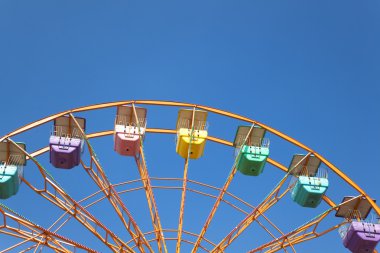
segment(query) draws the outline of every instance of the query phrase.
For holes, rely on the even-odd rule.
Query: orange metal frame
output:
[[[18,247],[27,242],[32,242],[36,243],[36,249],[40,246],[45,246],[52,249],[57,252],[71,252],[72,250],[79,249],[85,250],[85,251],[94,253],[98,251],[96,251],[77,242],[76,242],[45,229],[33,223],[19,215],[9,210],[6,212],[5,208],[1,206],[0,208],[0,212],[3,217],[2,222],[0,226],[1,233],[7,234],[16,237],[23,239],[23,241],[5,249],[3,252],[14,250]],[[10,223],[17,224],[17,226],[12,226]],[[71,250],[67,249],[71,247]]]
[[[151,218],[153,227],[155,232],[157,244],[158,244],[158,249],[160,253],[164,250],[165,253],[168,253],[167,248],[159,215],[157,206],[152,188],[148,171],[147,166],[146,160],[143,147],[143,140],[141,135],[139,139],[140,143],[139,155],[135,157],[136,164],[141,178],[143,183],[149,208]],[[138,118],[137,112],[134,104],[132,104],[133,111],[135,118],[137,122],[139,136],[141,132],[140,129],[140,124]]]
[[[208,252],[223,252],[251,223],[256,222],[267,232],[272,236],[273,240],[249,252],[256,252],[266,250],[266,252],[275,252],[288,247],[295,253],[294,245],[321,236],[341,226],[344,222],[323,231],[317,231],[318,225],[338,206],[326,195],[324,200],[331,208],[316,219],[309,222],[291,232],[285,234],[265,217],[265,212],[275,204],[289,191],[289,187],[284,187],[287,175],[280,182],[262,202],[248,212],[242,211],[247,215],[230,233],[217,244],[206,239],[205,234],[218,207],[221,202],[233,205],[224,199],[229,194],[227,190],[236,172],[234,165],[224,185],[217,196],[201,192],[197,192],[216,199],[199,235],[183,230],[183,220],[185,207],[186,191],[196,191],[186,186],[190,182],[195,182],[187,178],[187,171],[189,164],[189,158],[185,159],[184,174],[182,180],[182,186],[176,188],[182,191],[178,229],[162,229],[153,193],[153,188],[160,188],[152,185],[148,172],[142,142],[140,150],[140,156],[135,158],[143,186],[133,190],[144,189],[148,203],[154,231],[143,233],[124,204],[119,196],[120,192],[115,189],[116,185],[110,184],[102,167],[97,160],[89,139],[113,134],[113,130],[108,130],[90,134],[82,133],[90,152],[90,166],[81,161],[82,166],[100,189],[97,193],[104,193],[103,197],[87,206],[95,204],[107,197],[132,238],[128,243],[123,241],[105,226],[84,207],[69,196],[59,184],[54,181],[38,161],[36,157],[48,151],[50,147],[45,147],[30,154],[19,147],[29,159],[35,163],[41,173],[44,187],[40,189],[34,186],[23,177],[23,182],[38,194],[63,210],[78,221],[114,252],[134,252],[135,247],[141,252],[153,252],[149,242],[156,241],[160,252],[167,252],[165,240],[177,240],[176,253],[180,252],[181,242],[193,244],[192,253],[196,253],[199,247]],[[313,155],[317,157],[344,181],[359,193],[358,197],[366,197],[376,213],[380,216],[380,209],[368,194],[351,179],[330,162],[315,151],[294,139],[269,126],[242,116],[210,107],[186,103],[163,101],[138,100],[134,101],[124,101],[100,104],[82,107],[62,112],[31,123],[16,130],[2,137],[0,141],[7,140],[14,145],[18,145],[10,138],[12,137],[53,120],[58,117],[69,114],[77,126],[79,125],[74,116],[75,113],[130,104],[134,109],[134,104],[184,107],[197,108],[259,126]],[[0,232],[24,239],[24,241],[3,251],[5,252],[11,250],[27,241],[32,241],[36,243],[35,248],[41,245],[48,247],[59,252],[70,252],[67,246],[94,252],[85,246],[42,228],[14,214],[10,214],[0,207],[0,211],[4,218],[4,225],[0,226]],[[278,239],[259,220],[260,216],[268,221],[276,231],[282,234]],[[145,131],[152,133],[175,134],[177,130],[152,128]],[[268,163],[287,173],[289,169],[269,157]],[[208,140],[232,147],[232,142],[209,136]],[[12,219],[20,225],[17,229],[6,224],[6,219]],[[182,238],[183,232],[196,238],[194,242]],[[164,233],[177,233],[177,237],[164,238]],[[208,249],[200,243],[204,240],[213,248]],[[152,240],[145,237],[152,234],[156,235]],[[237,207],[237,210],[243,211]]]
[[[28,157],[28,158],[32,160],[38,168],[40,173],[43,178],[42,189],[36,187],[24,178],[22,178],[22,181],[35,192],[66,212],[72,216],[92,233],[114,252],[134,252],[129,246],[118,237],[87,210],[72,198],[56,181],[52,178],[38,161],[11,139],[8,137],[7,139]],[[101,235],[105,233],[105,236]]]
[[[190,142],[188,148],[187,154],[187,158],[185,159],[184,172],[183,180],[182,193],[180,206],[180,210],[178,226],[177,242],[176,247],[176,253],[180,253],[182,238],[184,213],[186,196],[188,177],[188,169],[190,157],[190,152],[193,138],[194,130],[194,125],[195,109],[195,105],[193,108],[191,124]]]
[[[126,229],[131,236],[138,247],[140,252],[145,252],[144,245],[150,252],[154,252],[150,245],[146,240],[143,234],[129,211],[109,181],[102,167],[96,157],[94,150],[89,141],[88,138],[84,132],[80,127],[74,116],[70,113],[71,118],[72,118],[76,125],[80,130],[87,144],[91,159],[90,161],[90,165],[87,167],[83,161],[81,163],[83,167],[96,184],[103,192],[108,198],[115,211]],[[128,250],[133,251],[130,247]]]

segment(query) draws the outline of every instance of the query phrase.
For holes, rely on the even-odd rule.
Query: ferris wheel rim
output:
[[[103,109],[115,107],[122,105],[131,105],[132,103],[133,108],[135,104],[144,105],[183,107],[190,107],[194,109],[200,109],[234,119],[257,125],[265,129],[269,132],[309,152],[318,158],[342,179],[361,194],[360,196],[365,197],[379,216],[380,214],[380,209],[372,199],[357,184],[325,158],[310,148],[300,142],[285,134],[267,125],[252,119],[233,113],[211,107],[195,104],[179,102],[155,100],[129,100],[127,101],[111,102],[85,106],[72,109],[48,116],[28,124],[0,138],[0,141],[8,140],[13,142],[12,137],[46,123],[50,122],[58,117],[68,115],[74,118],[73,114],[83,112]],[[173,134],[177,131],[173,129],[147,128],[147,133]],[[113,134],[114,130],[106,130],[101,132],[85,134],[88,138],[95,138],[102,137]],[[227,146],[233,146],[232,142],[208,135],[207,139],[217,143],[226,145]],[[279,168],[286,173],[290,170],[273,159],[268,158],[269,163]],[[33,152],[30,157],[37,156],[47,151],[47,147],[45,147]],[[331,199],[323,199],[332,207],[339,207]],[[211,252],[220,249],[215,247]],[[178,237],[177,239],[182,242],[182,238]],[[183,232],[182,228],[177,230]],[[203,236],[202,240],[207,240]]]
[[[58,117],[72,113],[84,112],[87,111],[103,109],[124,105],[134,104],[162,106],[185,107],[197,108],[231,118],[247,122],[248,123],[255,124],[261,127],[287,141],[301,148],[317,157],[342,179],[369,201],[375,212],[380,216],[380,208],[366,192],[348,176],[327,159],[320,154],[304,144],[274,128],[273,128],[268,125],[241,115],[230,112],[212,107],[191,103],[173,101],[157,100],[124,100],[126,101],[107,102],[78,107],[57,113],[40,119],[25,125],[11,132],[0,138],[0,142],[1,142],[11,137],[51,121]],[[174,131],[172,130],[165,129],[169,131]]]

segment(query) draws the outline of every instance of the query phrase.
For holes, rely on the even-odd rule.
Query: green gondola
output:
[[[243,145],[240,156],[239,157],[237,163],[237,170],[239,170],[243,175],[257,176],[263,172],[264,168],[267,158],[269,155],[269,148],[267,147],[260,147]]]

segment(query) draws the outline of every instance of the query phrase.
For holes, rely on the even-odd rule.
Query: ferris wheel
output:
[[[376,246],[380,239],[380,209],[375,200],[339,169],[317,152],[285,134],[263,123],[237,114],[206,106],[179,102],[138,100],[104,103],[67,110],[30,123],[0,138],[0,252],[192,252],[330,252],[331,247],[338,247],[339,252],[376,252]]]

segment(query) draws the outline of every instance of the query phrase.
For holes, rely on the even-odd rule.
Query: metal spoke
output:
[[[91,178],[107,197],[114,209],[119,218],[138,247],[139,251],[143,253],[145,252],[144,245],[148,250],[148,251],[153,253],[153,250],[150,245],[145,238],[132,215],[123,202],[106,175],[104,170],[100,164],[95,153],[93,148],[88,139],[88,138],[73,115],[70,112],[70,116],[73,120],[77,127],[80,131],[83,137],[87,144],[90,155],[90,165],[86,166],[82,160],[81,162],[82,166]],[[128,247],[129,250],[133,250],[132,249]]]
[[[177,102],[146,100],[124,101],[92,105],[65,111],[45,118],[24,126],[0,138],[0,142],[6,140],[16,146],[36,165],[42,177],[42,184],[32,183],[27,178],[19,177],[30,189],[64,211],[63,215],[58,219],[47,229],[22,224],[18,227],[8,224],[0,227],[0,233],[18,238],[20,242],[4,250],[10,252],[23,247],[29,247],[21,252],[31,251],[42,252],[45,246],[57,252],[70,252],[70,248],[87,250],[80,247],[78,243],[56,234],[70,219],[74,218],[94,235],[113,252],[133,252],[137,250],[142,253],[148,252],[153,253],[151,242],[157,242],[159,252],[167,252],[166,241],[176,241],[176,253],[180,253],[181,243],[188,243],[192,245],[192,253],[196,253],[199,248],[207,252],[223,252],[231,244],[255,221],[271,238],[265,243],[249,252],[276,252],[282,250],[286,252],[295,252],[294,245],[320,237],[338,228],[341,224],[336,225],[322,231],[317,231],[317,227],[328,216],[323,214],[318,219],[314,219],[290,232],[283,232],[265,216],[266,212],[290,191],[290,187],[285,188],[284,183],[289,174],[289,169],[271,158],[266,159],[268,163],[284,171],[286,175],[280,182],[258,206],[247,209],[226,198],[230,196],[227,191],[237,172],[235,165],[236,160],[222,188],[214,188],[217,192],[202,191],[192,187],[192,181],[188,176],[188,170],[191,144],[194,132],[194,120],[195,108],[245,122],[260,126],[270,133],[313,155],[318,159],[341,179],[340,183],[347,184],[353,189],[360,193],[360,197],[366,198],[376,214],[380,216],[380,208],[368,194],[338,168],[323,157],[305,145],[273,128],[251,119],[232,113],[206,106]],[[184,160],[183,178],[177,179],[183,186],[154,186],[154,178],[149,177],[147,163],[142,141],[140,147],[140,156],[134,157],[141,180],[137,180],[143,186],[120,191],[117,186],[110,183],[88,139],[114,134],[112,130],[104,131],[87,135],[82,131],[83,136],[89,148],[90,158],[88,165],[81,161],[83,167],[98,187],[99,191],[89,196],[96,196],[96,200],[86,206],[76,201],[64,190],[35,158],[49,151],[48,146],[29,154],[9,138],[49,122],[61,116],[69,115],[78,124],[73,115],[74,113],[113,107],[128,104],[132,105],[136,117],[135,104],[182,107],[193,108],[193,114],[190,138],[187,156]],[[190,235],[184,229],[186,195],[188,191],[216,199],[199,234],[192,234],[194,241],[183,239],[184,234]],[[182,195],[179,214],[178,229],[171,231],[162,227],[156,203],[153,192],[156,188],[180,190]],[[223,202],[247,216],[218,243],[209,242],[205,237],[216,212]],[[144,189],[154,230],[147,233],[142,232],[119,196],[120,194]],[[98,204],[107,197],[130,236],[127,243],[121,239],[90,213],[88,208]],[[152,128],[144,132],[171,134],[175,134],[177,130]],[[232,146],[231,142],[207,135],[207,140],[228,146]],[[338,206],[325,194],[322,200],[333,209]],[[166,233],[176,233],[178,236],[164,237]]]
[[[327,216],[334,209],[331,209],[321,215],[316,219],[311,220],[298,228],[268,243],[262,245],[253,250],[250,250],[249,253],[260,252],[258,251],[268,250],[265,252],[276,252],[287,247],[293,247],[293,245],[300,243],[304,241],[314,239],[325,234],[334,230],[346,223],[346,222],[340,223],[342,224],[335,225],[321,232],[315,232],[318,226]],[[311,230],[310,233],[306,231]]]
[[[142,136],[140,134],[141,133],[140,124],[135,106],[132,103],[133,113],[137,122],[139,137],[140,146],[139,151],[139,156],[135,156],[136,164],[144,187],[149,208],[150,215],[152,220],[152,224],[154,229],[158,246],[158,251],[161,253],[163,249],[165,253],[168,252],[162,228],[157,206],[151,184],[151,181],[149,176],[145,153],[144,152]]]
[[[127,244],[126,244],[87,210],[78,203],[56,183],[54,179],[50,178],[43,166],[33,157],[12,140],[9,137],[8,140],[33,161],[38,168],[43,180],[44,189],[39,189],[33,185],[24,178],[21,178],[24,183],[39,195],[43,197],[72,216],[78,221],[114,252],[133,252]],[[102,234],[97,229],[101,229]],[[53,189],[52,193],[49,189]],[[105,236],[101,235],[105,234]]]
[[[223,187],[220,192],[218,197],[211,210],[210,213],[205,222],[194,246],[191,252],[193,253],[197,252],[197,250],[209,226],[223,198],[237,171],[236,165],[238,159],[240,155],[241,148],[240,147],[239,153],[236,157],[234,161],[233,167],[229,175],[228,176],[226,181]],[[245,137],[244,141],[242,145],[246,143],[248,138],[249,137],[254,126],[254,124],[253,123],[249,131]]]
[[[282,198],[289,190],[289,188],[286,188],[285,191],[280,194],[280,190],[286,180],[282,180],[278,186],[249,214],[217,245],[211,252],[221,252],[231,244],[243,231],[259,217],[268,210]]]
[[[5,206],[0,203],[0,212],[3,217],[3,223],[0,227],[0,233],[7,234],[24,239],[23,241],[12,246],[0,252],[5,252],[13,250],[17,247],[28,242],[34,242],[50,248],[58,252],[71,252],[64,246],[67,246],[79,249],[85,250],[88,252],[98,252],[90,248],[72,240],[50,231],[28,220],[22,216],[14,212]],[[17,225],[16,227],[10,225],[11,221]],[[11,213],[5,211],[7,210],[11,212]]]
[[[167,249],[164,236],[162,230],[162,228],[157,206],[154,196],[148,172],[143,149],[140,146],[140,158],[135,157],[136,162],[145,191],[153,226],[156,234],[156,239],[158,244],[159,252],[162,252],[162,250],[167,253]]]
[[[185,159],[184,170],[183,179],[182,194],[181,198],[180,209],[178,227],[178,231],[176,249],[176,253],[180,253],[181,241],[182,237],[183,223],[185,204],[186,196],[186,190],[188,179],[188,169],[190,154],[191,147],[193,139],[194,131],[194,124],[195,110],[195,106],[193,109],[191,124],[191,130],[189,144],[187,154],[187,158]]]
[[[254,221],[268,210],[282,198],[290,189],[288,186],[284,191],[285,192],[279,193],[282,187],[286,181],[291,170],[299,165],[303,160],[309,158],[311,152],[301,159],[293,168],[291,168],[288,172],[275,187],[260,204],[235,227],[211,252],[218,252],[222,251],[230,245],[237,237],[241,235],[244,230],[250,226]]]

